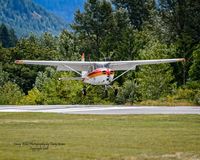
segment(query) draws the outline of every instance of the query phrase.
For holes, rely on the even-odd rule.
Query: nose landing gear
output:
[[[105,85],[104,88],[104,98],[107,98],[108,96],[108,88],[111,88],[114,92],[114,96],[116,97],[118,93],[118,89],[115,88],[115,90],[112,86],[108,85]],[[85,85],[82,90],[82,94],[83,96],[87,96],[87,90],[89,87],[86,88]]]
[[[108,87],[110,86],[106,85],[105,84],[104,95],[106,99],[108,96]]]
[[[115,97],[116,97],[118,93],[118,89],[115,89],[114,92]]]
[[[108,88],[110,87],[114,92],[114,96],[116,97],[118,93],[118,89],[115,88],[115,90],[112,86],[108,85],[105,85],[105,89],[104,94],[105,92],[105,97],[108,97]]]

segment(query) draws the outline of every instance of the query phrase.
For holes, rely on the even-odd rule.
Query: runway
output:
[[[107,115],[127,115],[134,114],[132,115],[147,114],[196,114],[200,114],[200,107],[188,106],[179,106],[175,107],[169,106],[171,107],[163,106],[162,107],[156,106],[126,106],[106,105],[37,105],[17,106],[7,105],[5,106],[0,106],[0,112],[34,112],[51,113],[72,114],[86,114]]]

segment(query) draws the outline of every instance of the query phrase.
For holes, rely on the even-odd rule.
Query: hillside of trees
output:
[[[197,0],[180,1],[176,0],[161,0],[157,6],[153,0],[112,0],[112,3],[106,0],[88,0],[84,5],[84,11],[76,11],[74,22],[71,26],[71,30],[63,30],[57,37],[47,32],[39,36],[33,34],[28,37],[17,40],[14,32],[15,28],[9,30],[3,23],[0,28],[0,104],[138,104],[171,105],[200,105],[200,11],[200,2]],[[135,71],[129,72],[113,83],[113,87],[118,89],[119,93],[115,95],[112,89],[109,89],[108,97],[105,97],[103,86],[90,86],[85,97],[80,90],[84,87],[81,81],[59,81],[58,77],[67,77],[78,76],[74,72],[56,72],[56,69],[52,67],[21,65],[14,64],[15,60],[20,59],[43,60],[79,60],[83,51],[86,56],[86,60],[96,60],[104,60],[106,56],[113,60],[129,60],[150,59],[173,58],[185,58],[186,62],[166,64],[138,66]],[[119,75],[122,72],[117,72],[115,76]]]
[[[48,12],[43,8],[30,0],[0,0],[0,23],[3,23],[9,27],[14,29],[15,30],[18,37],[30,35],[31,32],[35,34],[39,35],[45,32],[49,32],[56,35],[57,34],[63,30],[67,25],[67,23],[54,15]]]
[[[74,16],[74,12],[78,9],[83,9],[83,5],[86,0],[55,0],[32,0],[43,7],[54,14],[60,17],[68,23],[72,23]]]

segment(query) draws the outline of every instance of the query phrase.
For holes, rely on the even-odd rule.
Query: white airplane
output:
[[[135,70],[136,66],[150,64],[172,63],[175,62],[185,61],[185,59],[184,58],[172,59],[165,59],[145,60],[125,61],[95,61],[89,62],[91,61],[85,61],[84,52],[82,55],[81,61],[53,61],[23,60],[16,60],[15,63],[18,64],[42,65],[49,66],[53,66],[57,68],[57,71],[73,71],[80,75],[80,77],[74,78],[59,78],[59,80],[82,80],[84,84],[85,83],[93,85],[104,85],[106,90],[107,86],[108,86],[114,81],[125,74],[126,73],[131,70]],[[120,70],[124,71],[123,73],[118,76],[114,78],[114,72],[116,71],[120,71]],[[83,89],[83,94],[86,95],[86,91],[87,90]]]

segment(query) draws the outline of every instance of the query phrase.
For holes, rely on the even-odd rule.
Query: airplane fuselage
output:
[[[83,76],[83,82],[86,83],[94,85],[108,85],[113,81],[114,75],[114,71],[108,68],[98,68],[90,72],[85,72],[85,74]]]

